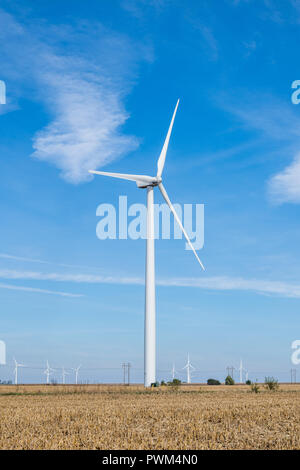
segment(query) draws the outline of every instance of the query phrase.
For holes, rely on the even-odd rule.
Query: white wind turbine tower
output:
[[[18,385],[18,367],[25,367],[25,365],[18,363],[15,358],[13,359],[15,364],[14,375],[14,381],[15,385]]]
[[[78,376],[79,370],[81,367],[81,366],[80,364],[77,368],[73,368],[73,370],[75,373],[75,383],[77,386],[78,382]]]
[[[70,374],[67,372],[66,371],[63,365],[62,370],[62,383],[65,384],[65,381],[66,375]]]
[[[107,172],[90,170],[90,173],[128,180],[135,182],[138,188],[147,189],[147,232],[146,255],[145,290],[145,319],[144,342],[144,385],[147,387],[156,382],[156,319],[155,296],[155,269],[154,220],[154,187],[158,186],[162,195],[174,216],[195,256],[204,271],[204,267],[195,250],[174,208],[162,183],[162,175],[171,133],[179,102],[178,99],[171,121],[164,144],[157,162],[157,172],[156,176],[139,175],[112,173]]]
[[[173,381],[175,379],[175,375],[177,372],[175,368],[175,363],[173,363],[172,369],[171,372]]]
[[[46,368],[44,372],[45,375],[46,373],[46,383],[49,384],[50,380],[50,376],[54,370],[55,369],[50,368],[48,360],[46,362]]]
[[[240,382],[242,385],[243,381],[243,370],[246,374],[246,377],[248,377],[248,372],[243,367],[243,363],[241,358],[240,360],[240,365],[238,369],[239,370],[240,378]],[[248,379],[249,378],[246,378],[246,382]]]
[[[189,353],[188,356],[188,361],[186,365],[185,365],[183,369],[187,369],[187,383],[190,384],[191,382],[191,371],[196,369],[194,368],[190,362]]]

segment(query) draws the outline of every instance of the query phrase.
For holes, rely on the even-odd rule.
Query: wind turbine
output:
[[[168,146],[179,101],[178,99],[170,124],[164,144],[157,162],[157,171],[156,176],[114,173],[91,170],[89,172],[94,174],[107,176],[131,181],[135,182],[138,188],[147,189],[147,231],[146,254],[145,291],[145,318],[144,341],[144,385],[147,387],[156,382],[156,319],[155,296],[155,269],[154,220],[154,187],[158,186],[162,195],[174,216],[195,256],[204,271],[204,267],[193,246],[174,208],[162,183],[162,177]]]
[[[188,360],[187,364],[183,367],[183,369],[187,369],[187,383],[190,384],[191,382],[191,371],[196,369],[194,368],[190,362],[189,353],[188,356]]]
[[[172,369],[171,372],[173,381],[175,379],[175,375],[177,372],[175,368],[175,364],[173,363]]]
[[[14,357],[13,359],[15,364],[14,375],[15,378],[14,379],[15,385],[18,385],[18,367],[25,367],[25,365],[18,363]]]
[[[77,368],[73,368],[73,370],[75,373],[75,383],[77,386],[78,382],[78,376],[79,370],[81,367],[81,366],[80,364]]]
[[[46,383],[49,384],[50,378],[50,376],[54,370],[55,369],[50,368],[48,360],[46,362],[46,368],[44,372],[45,375],[46,373]]]
[[[243,363],[241,358],[240,361],[240,365],[238,369],[239,371],[240,377],[240,381],[241,385],[243,382],[243,371],[245,371],[248,375],[248,371],[247,373],[246,369],[243,368]],[[247,378],[246,380],[248,380]]]
[[[67,372],[66,371],[63,365],[62,370],[62,383],[65,384],[65,379],[66,375],[70,374]]]

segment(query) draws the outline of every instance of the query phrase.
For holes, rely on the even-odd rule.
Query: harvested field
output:
[[[248,386],[182,386],[177,390],[167,386],[145,391],[142,386],[75,386],[71,385],[61,386],[0,386],[0,449],[197,449],[300,449],[300,385],[294,385],[281,385],[279,391],[273,392],[264,390],[262,386],[259,394],[251,393]]]

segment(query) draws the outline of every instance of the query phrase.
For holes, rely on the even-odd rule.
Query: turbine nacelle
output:
[[[147,184],[145,184],[145,181],[136,181],[137,188],[144,189],[148,187],[155,187],[159,185],[162,181],[162,178],[160,177],[151,177],[147,176],[147,180],[149,177],[149,183]],[[146,179],[146,176],[145,177]]]

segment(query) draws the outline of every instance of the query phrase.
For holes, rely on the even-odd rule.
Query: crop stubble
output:
[[[258,394],[250,393],[248,386],[219,386],[215,387],[199,386],[182,386],[177,391],[167,387],[145,391],[141,386],[67,386],[0,386],[0,449],[180,449],[300,449],[300,385],[281,385],[279,392],[262,391]]]

